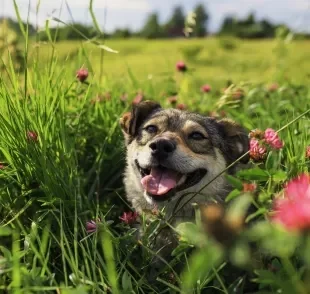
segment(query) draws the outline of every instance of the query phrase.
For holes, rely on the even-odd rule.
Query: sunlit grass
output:
[[[182,49],[193,46],[201,46],[202,48],[196,60],[186,60],[193,71],[193,76],[200,82],[206,81],[221,87],[227,80],[238,81],[251,81],[255,83],[278,81],[286,78],[291,81],[302,83],[309,81],[309,60],[310,54],[308,49],[309,41],[298,41],[285,45],[286,55],[280,57],[277,51],[277,40],[260,40],[256,41],[236,40],[236,49],[228,50],[220,46],[220,41],[214,37],[201,40],[190,39],[168,40],[142,40],[138,39],[120,40],[105,40],[108,46],[120,52],[116,54],[105,52],[103,65],[105,75],[112,78],[122,78],[127,72],[127,65],[133,71],[137,79],[144,81],[148,76],[152,75],[154,79],[161,80],[166,75],[173,75],[176,60],[185,60]],[[89,60],[94,71],[98,75],[100,64],[100,49],[91,44],[87,44],[77,41],[63,41],[53,45],[60,61],[69,58],[70,62],[77,64],[81,62],[87,65],[87,61],[79,59],[79,51],[82,44],[87,50]],[[39,47],[40,61],[48,60],[51,55],[51,45],[40,43],[35,45]]]
[[[245,176],[254,177],[259,186],[258,195],[253,201],[257,209],[252,218],[266,218],[272,199],[282,188],[284,182],[300,173],[308,171],[310,161],[305,156],[306,146],[310,145],[309,112],[293,121],[310,107],[310,89],[309,85],[310,63],[309,42],[297,41],[287,44],[274,40],[248,41],[234,40],[235,49],[229,51],[223,47],[223,40],[212,38],[197,40],[107,40],[106,45],[120,52],[116,54],[104,52],[102,65],[100,50],[93,44],[82,42],[36,43],[27,39],[20,42],[26,50],[25,72],[15,72],[12,59],[0,76],[0,293],[145,293],[174,293],[190,291],[199,293],[204,288],[217,292],[232,293],[243,273],[233,281],[229,280],[233,272],[223,258],[223,251],[212,241],[193,255],[186,255],[184,270],[175,274],[171,263],[154,285],[148,279],[155,251],[149,246],[160,223],[158,219],[150,224],[142,220],[146,232],[137,243],[137,229],[120,222],[119,215],[131,209],[125,199],[122,182],[122,175],[125,162],[125,148],[119,124],[119,117],[130,109],[132,100],[141,91],[145,99],[154,99],[171,108],[167,97],[178,94],[177,103],[182,102],[190,110],[208,114],[213,111],[235,120],[249,129],[272,127],[277,130],[287,125],[279,134],[286,145],[280,152],[272,151],[264,164],[257,164],[263,171],[260,179],[255,172]],[[230,80],[246,94],[231,108],[227,103],[219,110],[216,105]],[[82,67],[88,68],[89,76],[84,84],[76,80],[76,71]],[[97,233],[87,234],[84,224],[91,219],[98,222]],[[175,65],[178,60],[184,60],[190,70],[184,73],[176,72]],[[177,256],[182,259],[190,244],[182,241]],[[196,47],[202,47],[197,56],[186,56],[186,48]],[[212,88],[211,93],[201,93],[200,87],[207,82]],[[286,263],[285,273],[289,272],[291,266],[287,256],[280,256]],[[297,278],[293,275],[288,281],[300,289]],[[269,84],[279,83],[275,90],[269,90]],[[124,94],[128,96],[127,100],[121,99]],[[100,78],[100,68],[105,74]],[[248,249],[245,244],[240,243],[242,248]],[[281,46],[282,51],[274,51]]]

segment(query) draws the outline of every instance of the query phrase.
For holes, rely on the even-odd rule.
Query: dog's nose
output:
[[[153,156],[158,158],[159,159],[165,159],[176,149],[176,145],[173,141],[165,139],[159,139],[155,141],[151,143],[150,143],[149,147],[150,147],[152,151],[151,152]]]

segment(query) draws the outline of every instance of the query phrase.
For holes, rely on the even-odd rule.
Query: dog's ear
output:
[[[129,128],[131,116],[131,113],[129,112],[127,112],[123,114],[119,121],[121,127],[123,132],[127,134],[129,133]]]
[[[156,110],[157,110],[161,108],[160,104],[156,103],[157,102],[146,100],[148,101],[143,101],[135,105],[134,104],[132,110],[130,113],[128,112],[124,114],[120,120],[120,124],[121,126],[125,136],[134,137],[137,133],[138,129],[148,116]]]
[[[227,149],[228,153],[227,155],[232,162],[233,162],[243,155],[249,151],[249,140],[248,135],[245,129],[235,122],[231,120],[227,119],[223,119],[218,122],[221,130],[223,135],[224,135],[225,145]],[[241,159],[240,160],[241,163],[247,163],[249,160],[249,154],[248,154]]]

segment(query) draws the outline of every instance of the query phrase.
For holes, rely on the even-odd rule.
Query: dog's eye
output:
[[[154,125],[150,125],[146,127],[145,128],[145,129],[148,133],[153,134],[157,132],[158,128]]]
[[[194,132],[190,134],[189,137],[190,139],[197,140],[202,140],[207,138],[201,133],[199,132]]]

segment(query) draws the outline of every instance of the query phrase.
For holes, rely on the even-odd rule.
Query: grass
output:
[[[214,293],[248,293],[253,284],[259,286],[261,293],[309,293],[309,236],[287,232],[269,225],[268,213],[275,195],[282,190],[284,182],[309,169],[309,160],[305,156],[306,146],[310,145],[309,120],[310,99],[308,42],[296,41],[286,44],[279,40],[259,41],[240,41],[211,38],[206,40],[176,40],[158,41],[132,40],[108,40],[106,44],[114,49],[119,50],[119,54],[104,53],[103,64],[100,64],[100,50],[93,45],[77,42],[38,44],[30,41],[25,60],[25,72],[14,72],[14,59],[1,71],[0,96],[0,202],[0,293]],[[130,211],[130,205],[126,202],[122,182],[125,153],[123,139],[118,123],[119,117],[130,108],[132,100],[138,91],[142,91],[145,98],[152,98],[170,107],[166,98],[177,93],[179,102],[185,103],[188,109],[206,114],[215,111],[237,121],[249,129],[284,128],[278,133],[285,144],[283,150],[270,152],[264,163],[257,163],[254,169],[240,174],[232,180],[236,188],[229,202],[235,208],[234,213],[240,218],[250,202],[256,208],[249,218],[257,221],[257,225],[243,230],[232,248],[223,247],[208,231],[209,223],[203,223],[206,233],[200,229],[201,224],[185,224],[177,228],[182,238],[174,256],[155,283],[150,283],[147,278],[152,266],[153,250],[150,243],[162,220],[153,216],[152,221],[141,220],[145,233],[137,243],[137,227],[120,222],[119,216],[125,211]],[[223,97],[222,89],[230,79],[245,94],[239,99],[233,99],[234,90]],[[75,73],[84,64],[91,72],[86,84],[76,80]],[[256,195],[243,194],[241,187],[243,182],[255,183],[257,187]],[[175,72],[175,62],[184,58],[190,70],[185,73]],[[91,219],[98,221],[96,233],[88,234],[84,224]],[[182,271],[175,273],[172,264],[181,259],[185,264]],[[211,84],[211,93],[201,93],[200,86],[205,83]],[[233,42],[235,49],[226,49],[225,42]],[[280,84],[273,91],[267,87],[274,82]],[[125,93],[129,94],[126,102],[119,98]],[[192,254],[188,254],[194,244],[197,248]],[[260,250],[253,253],[253,242]],[[98,76],[102,66],[105,75]],[[219,101],[224,101],[219,110]]]
[[[196,83],[209,83],[218,87],[223,87],[228,79],[235,82],[248,81],[255,83],[269,83],[287,78],[292,82],[303,83],[309,82],[309,58],[308,41],[295,41],[282,47],[277,40],[261,40],[255,41],[229,40],[236,46],[232,49],[226,49],[225,42],[217,38],[209,38],[205,40],[193,39],[189,41],[179,39],[166,41],[161,39],[155,41],[134,39],[126,40],[107,40],[106,45],[120,52],[117,54],[105,53],[103,64],[104,74],[112,78],[126,80],[129,67],[136,78],[143,83],[151,77],[156,83],[160,84],[169,77],[175,74],[174,67],[177,60],[187,59]],[[56,43],[54,49],[61,60],[69,59],[73,63],[80,67],[79,52],[82,43],[74,40]],[[83,46],[88,53],[88,58],[91,68],[98,79],[100,65],[100,49],[93,45],[89,44]],[[40,60],[45,61],[50,59],[52,47],[48,44],[38,43]],[[188,49],[193,47],[200,49],[195,56],[186,56]],[[88,61],[84,58],[83,62],[88,66]]]

